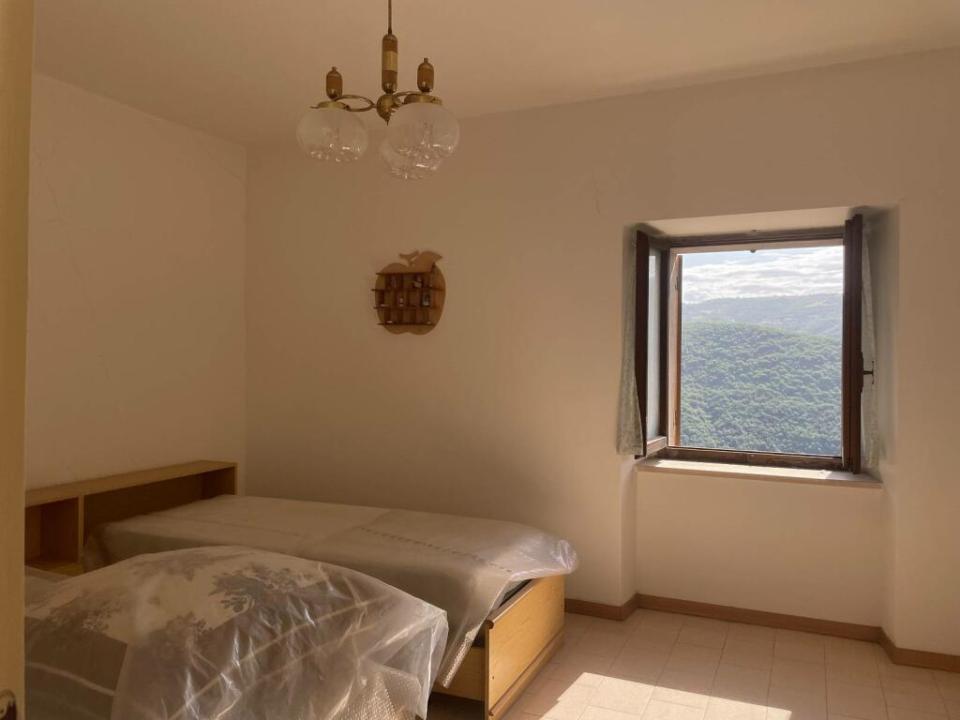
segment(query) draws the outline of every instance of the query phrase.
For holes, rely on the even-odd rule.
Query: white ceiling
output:
[[[652,88],[845,61],[960,44],[960,0],[473,0],[396,0],[394,29],[400,40],[401,80],[405,88],[412,87],[417,63],[427,54],[437,69],[437,95],[460,117],[623,94]],[[385,29],[386,0],[37,0],[37,64],[41,71],[172,120],[242,142],[266,142],[289,139],[304,108],[322,95],[323,75],[335,63],[344,74],[346,92],[377,96],[379,88],[379,40]]]

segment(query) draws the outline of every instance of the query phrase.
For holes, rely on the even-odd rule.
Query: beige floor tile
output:
[[[711,695],[719,698],[748,703],[765,704],[770,683],[771,672],[767,670],[754,669],[721,663],[715,675]]]
[[[895,679],[888,676],[883,678],[883,691],[887,706],[933,713],[944,715],[947,713],[941,691],[937,685],[931,685],[921,682]]]
[[[517,705],[517,709],[521,712],[536,715],[554,720],[577,720],[586,708],[596,689],[581,685],[571,685],[567,683],[551,680],[546,682],[531,693],[525,693]]]
[[[776,631],[774,628],[738,623],[732,623],[728,631],[728,638],[732,640],[738,640],[759,643],[765,643],[771,645],[771,650],[776,636]]]
[[[876,662],[878,658],[879,646],[875,643],[861,641],[844,638],[826,637],[826,653],[828,663],[831,659],[840,660],[861,659]]]
[[[888,675],[883,677],[882,682],[883,688],[892,692],[922,696],[941,696],[943,689],[937,680],[933,685],[922,681],[902,679],[895,678]]]
[[[883,691],[887,706],[891,708],[895,707],[900,709],[909,710],[914,710],[942,715],[947,715],[947,711],[946,706],[942,698],[938,694],[932,695],[918,695],[914,694],[893,692],[885,688]]]
[[[771,684],[767,702],[768,709],[767,720],[826,720],[827,710],[825,692],[782,687]]]
[[[564,647],[524,693],[504,720],[960,720],[960,675],[892,664],[877,644],[671,614],[639,610],[623,623],[568,614]],[[481,704],[437,695],[430,703],[430,720],[481,720]]]
[[[640,610],[641,616],[640,625],[663,627],[670,627],[678,629],[682,627],[685,620],[685,616],[672,613],[646,610]]]
[[[767,708],[765,704],[757,704],[713,697],[709,701],[706,711],[705,720],[765,720]]]
[[[447,716],[439,714],[432,710],[430,714],[430,720],[461,720],[482,720],[483,712],[482,707],[477,711],[467,714],[460,714],[452,716]],[[515,708],[511,708],[511,710],[504,716],[503,720],[539,720],[543,716],[523,712]]]
[[[680,632],[680,628],[645,625],[641,624],[634,629],[627,638],[626,644],[630,646],[647,646],[671,648],[678,638]]]
[[[732,623],[716,619],[692,616],[685,617],[684,627],[688,627],[717,632],[727,633],[732,625]]]
[[[626,632],[616,633],[603,631],[587,630],[576,642],[575,647],[578,651],[612,658],[617,656],[626,644],[627,636]]]
[[[893,664],[889,659],[884,656],[879,659],[878,664],[878,669],[882,678],[889,678],[910,681],[932,685],[936,685],[936,680],[933,671],[921,668]]]
[[[638,720],[639,715],[614,710],[595,706],[588,706],[581,716],[581,720]]]
[[[773,642],[757,642],[735,638],[731,633],[728,637],[723,649],[721,663],[731,664],[754,669],[769,670],[773,663]]]
[[[721,650],[717,648],[710,648],[678,642],[674,647],[666,665],[667,670],[681,671],[693,673],[713,673],[719,664],[721,654]]]
[[[774,658],[772,669],[771,684],[786,688],[824,693],[826,684],[825,675],[825,667],[820,664],[779,658]]]
[[[912,710],[900,708],[888,708],[889,720],[944,720],[945,716],[916,710]]]
[[[632,630],[633,628],[637,627],[641,624],[642,616],[641,611],[635,610],[623,621],[623,624]]]
[[[825,646],[828,636],[807,632],[778,628],[776,631],[776,639],[792,642],[821,646]]]
[[[652,697],[657,700],[700,708],[706,708],[710,696],[714,672],[702,673],[665,670],[658,681]]]
[[[839,682],[830,682],[827,687],[827,704],[829,712],[854,717],[863,720],[887,720],[886,709],[883,692],[879,688]]]
[[[549,665],[544,672],[549,679],[570,684],[599,685],[603,678],[608,674],[614,658],[580,652],[573,650],[568,652],[558,653],[557,661]]]
[[[599,686],[591,701],[591,706],[637,715],[642,714],[652,696],[654,689],[653,684],[614,678],[606,678]]]
[[[960,701],[960,674],[940,671],[934,671],[935,681],[944,699],[947,700]]]
[[[652,699],[643,714],[642,720],[703,720],[705,709],[671,703],[658,700]]]
[[[878,687],[880,686],[880,676],[876,660],[857,657],[849,657],[842,659],[828,660],[826,667],[826,674],[828,681],[831,680]]]
[[[655,683],[666,665],[668,654],[661,652],[637,652],[627,648],[614,660],[609,670],[609,675],[613,677],[643,682]]]
[[[779,658],[807,662],[825,664],[825,647],[823,643],[800,641],[793,639],[783,639],[778,636],[775,642],[774,651],[774,657]]]
[[[594,632],[614,634],[615,635],[624,635],[629,633],[631,626],[627,625],[624,621],[603,619],[604,618],[592,618],[593,622],[587,629]]]
[[[592,625],[594,618],[583,615],[571,613],[565,613],[564,632],[567,638],[579,635]]]
[[[680,631],[678,641],[684,643],[706,647],[715,648],[723,648],[726,637],[726,631],[694,626],[684,626]]]

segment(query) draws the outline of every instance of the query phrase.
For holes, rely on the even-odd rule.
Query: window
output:
[[[860,471],[860,396],[864,371],[860,343],[862,219],[858,214],[841,227],[721,235],[666,237],[638,232],[635,370],[647,453],[673,458]]]

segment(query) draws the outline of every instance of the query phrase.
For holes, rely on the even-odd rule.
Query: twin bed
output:
[[[229,463],[198,462],[31,491],[27,499],[27,565],[70,574],[103,567],[91,577],[149,558],[199,552],[203,548],[255,548],[266,556],[247,561],[262,564],[271,558],[298,558],[334,572],[347,568],[421,603],[422,610],[438,608],[445,612],[446,636],[436,658],[420,650],[419,677],[408,664],[387,674],[406,673],[413,685],[436,681],[436,691],[482,701],[486,718],[498,720],[561,644],[563,625],[563,576],[575,569],[576,555],[566,542],[527,527],[510,523],[425,513],[288,500],[236,496],[236,467]],[[372,705],[392,708],[389,714],[425,713],[425,695],[407,694],[418,699]],[[383,662],[373,663],[377,680],[359,684],[381,686]],[[435,629],[414,633],[417,638],[438,636]],[[406,628],[383,627],[379,634],[398,633]],[[335,644],[336,635],[323,639]]]

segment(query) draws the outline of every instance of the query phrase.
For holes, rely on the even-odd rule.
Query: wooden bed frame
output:
[[[82,573],[81,556],[83,545],[96,526],[146,513],[165,510],[202,499],[237,493],[237,465],[231,462],[197,461],[188,463],[27,490],[25,506],[25,561],[28,566],[71,576]],[[487,618],[476,642],[469,651],[449,688],[435,687],[436,692],[483,702],[487,720],[499,720],[562,644],[564,617],[564,577],[556,576],[530,581]]]

